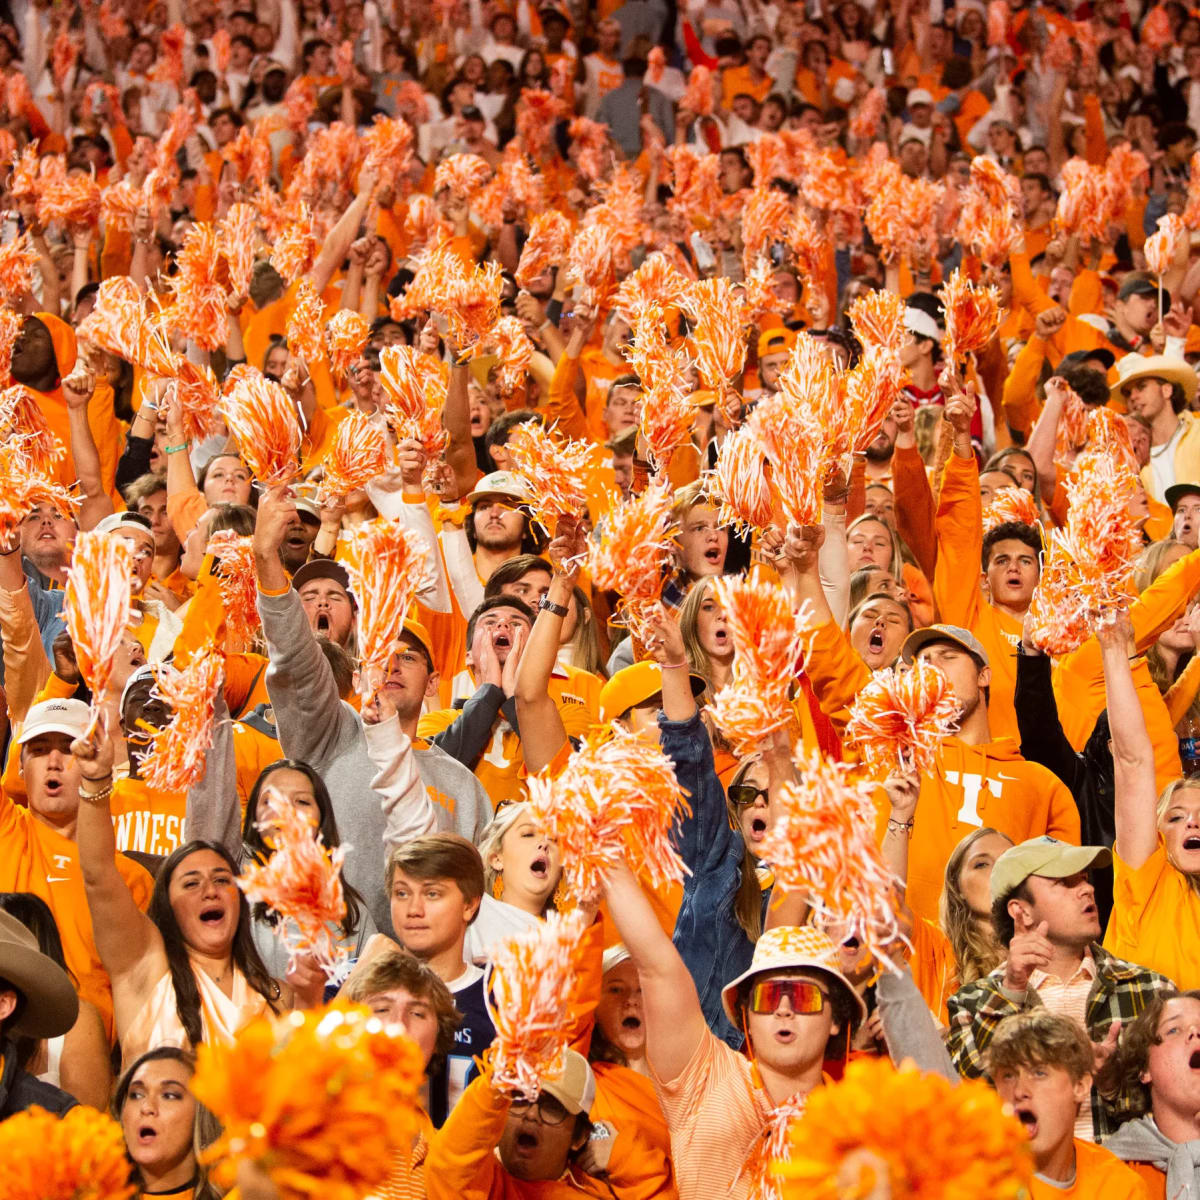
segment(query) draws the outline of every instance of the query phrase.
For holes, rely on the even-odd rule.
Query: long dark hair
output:
[[[320,817],[317,832],[326,848],[332,849],[340,846],[340,837],[330,795],[324,782],[314,768],[302,761],[285,758],[270,764],[261,771],[252,788],[245,810],[242,836],[246,855],[258,862],[267,861],[273,851],[265,844],[256,822],[259,797],[270,775],[282,769],[289,769],[302,774],[310,781]],[[346,880],[343,873],[342,884],[346,907],[346,916],[341,926],[342,937],[349,939],[357,931],[365,902],[360,894]],[[274,924],[279,918],[263,902],[257,902],[252,909],[253,919]]]
[[[220,1124],[210,1110],[197,1100],[193,1134],[193,1149],[197,1164],[193,1195],[193,1200],[220,1200],[222,1193],[209,1182],[206,1169],[201,1163],[201,1152],[218,1139],[221,1132]],[[170,1060],[180,1063],[192,1075],[195,1069],[195,1059],[190,1052],[174,1046],[159,1046],[140,1055],[121,1076],[113,1095],[110,1111],[116,1121],[122,1124],[122,1111],[136,1073],[148,1062]],[[140,1170],[131,1160],[130,1182],[138,1188],[137,1195],[142,1196]]]
[[[169,887],[174,874],[184,859],[194,853],[205,850],[215,853],[225,862],[235,876],[238,872],[237,865],[223,845],[211,841],[192,840],[177,848],[165,861],[156,880],[147,913],[162,937],[176,999],[178,1018],[191,1044],[198,1047],[203,1038],[199,990],[184,940],[169,899]],[[242,972],[251,988],[265,998],[273,1011],[278,1012],[280,986],[268,973],[252,939],[250,910],[244,895],[238,890],[239,915],[231,951],[234,966]]]

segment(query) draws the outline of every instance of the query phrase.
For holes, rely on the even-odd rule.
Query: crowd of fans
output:
[[[0,3],[3,190],[0,436],[13,447],[49,435],[72,506],[20,490],[20,455],[0,462],[0,600],[6,749],[0,808],[0,1115],[92,1105],[119,1120],[138,1196],[219,1197],[204,1154],[220,1124],[188,1091],[200,1045],[228,1043],[253,1018],[350,999],[404,1030],[426,1065],[421,1128],[380,1197],[757,1197],[781,1124],[861,1056],[991,1083],[1028,1134],[1035,1197],[1200,1197],[1200,775],[1200,398],[1200,183],[1190,162],[1200,128],[1200,17],[1180,3],[771,2],[356,0],[160,3]],[[530,777],[560,772],[574,747],[610,727],[663,750],[690,802],[673,833],[688,874],[670,888],[614,867],[575,955],[569,1052],[534,1100],[492,1082],[486,966],[500,945],[562,905],[562,856],[527,802]],[[803,750],[872,774],[845,730],[872,673],[922,663],[941,669],[958,713],[926,772],[876,770],[878,834],[904,936],[886,965],[777,880],[762,847]],[[824,357],[840,375],[869,358],[852,306],[881,292],[904,299],[892,404],[855,452],[813,483],[821,522],[735,521],[716,466],[739,426]],[[1112,438],[1137,552],[1130,589],[1066,649],[1041,635],[1037,596],[1051,531],[1073,529],[1075,484]],[[738,633],[718,582],[742,575],[782,591],[807,628],[806,649],[787,682],[792,719],[745,754],[709,711],[739,671]],[[340,860],[346,915],[333,932],[341,974],[290,944],[279,913],[239,890],[239,874],[270,859],[280,804],[297,809]],[[422,580],[380,680],[360,688],[362,604],[346,562],[355,534],[379,516],[420,538]],[[63,606],[74,544],[88,530],[130,543],[134,617],[101,692]],[[644,621],[591,577],[589,551],[625,504],[668,487],[673,559]],[[143,755],[172,716],[160,672],[212,650],[223,668],[203,771],[178,791],[147,783]],[[197,427],[184,375],[210,382],[211,409],[244,379],[267,381],[303,430],[291,483],[255,477],[255,446],[219,420]],[[537,489],[509,443],[526,422],[587,448],[585,509],[540,526]],[[745,305],[732,347],[713,350],[721,316],[665,295],[653,319],[616,290],[645,263]],[[994,288],[1002,319],[970,356],[956,351],[941,288],[955,276]],[[385,459],[360,487],[331,488],[355,414],[384,436]],[[220,558],[239,539],[253,565],[257,630],[236,621]],[[657,441],[663,362],[646,349],[654,327],[687,425],[668,456]],[[449,279],[499,298],[488,328],[437,300]],[[248,1158],[238,1166],[241,1200],[287,1198],[287,1183]],[[408,352],[428,413],[402,412],[395,348]],[[1153,247],[1161,219],[1173,235],[1165,263]]]

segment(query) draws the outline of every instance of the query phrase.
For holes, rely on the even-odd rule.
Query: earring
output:
[[[494,899],[499,900],[502,898],[504,887],[503,875],[497,873],[492,888],[492,895]]]

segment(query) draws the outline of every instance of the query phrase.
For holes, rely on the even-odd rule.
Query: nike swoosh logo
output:
[[[49,883],[64,882],[70,881],[70,877],[47,877],[45,882]]]

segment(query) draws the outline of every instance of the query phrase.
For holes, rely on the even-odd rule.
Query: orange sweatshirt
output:
[[[922,779],[909,853],[907,900],[916,917],[936,922],[946,863],[962,838],[981,826],[993,827],[1018,842],[1046,834],[1078,845],[1080,834],[1079,814],[1069,791],[1048,769],[1022,759],[1014,740],[1004,737],[981,745],[970,745],[954,737],[946,737],[939,751],[934,770]],[[881,793],[877,806],[877,837],[882,842],[890,806]]]

